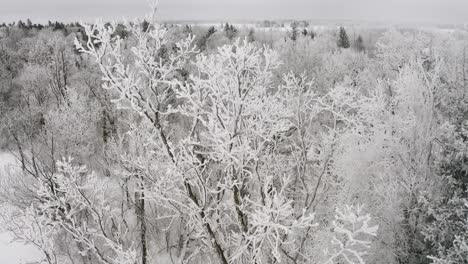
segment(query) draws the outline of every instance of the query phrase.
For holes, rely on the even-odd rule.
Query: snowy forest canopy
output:
[[[384,31],[364,28],[351,32],[345,27],[316,30],[307,22],[295,22],[285,26],[242,27],[226,23],[214,26],[172,25],[149,19],[127,23],[65,24],[57,22],[42,26],[29,21],[0,26],[0,127],[2,152],[15,156],[16,164],[0,177],[1,229],[38,248],[47,264],[254,263],[468,263],[468,105],[467,62],[468,32],[462,29],[451,31],[390,28]]]

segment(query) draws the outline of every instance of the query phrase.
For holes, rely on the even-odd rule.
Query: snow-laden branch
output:
[[[333,248],[325,251],[326,255],[329,256],[328,260],[324,263],[328,264],[332,264],[339,259],[343,259],[350,264],[364,264],[367,251],[370,247],[371,243],[370,237],[377,236],[378,227],[377,225],[371,226],[369,222],[371,221],[371,216],[363,212],[363,205],[350,206],[346,205],[343,209],[336,209],[335,221],[333,221],[334,231],[335,235],[332,240]]]

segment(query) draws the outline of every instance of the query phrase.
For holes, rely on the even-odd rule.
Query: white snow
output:
[[[20,242],[14,242],[12,234],[7,233],[0,233],[0,264],[27,264],[40,263],[40,261],[43,257],[42,253],[38,249],[31,245],[26,245]],[[13,156],[9,154],[5,153],[0,153],[0,177],[3,177],[5,172],[5,168],[10,165],[14,164],[15,160]],[[0,210],[2,210],[1,206]]]

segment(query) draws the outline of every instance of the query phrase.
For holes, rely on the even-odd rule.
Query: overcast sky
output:
[[[241,19],[246,20],[281,19],[340,19],[401,22],[464,23],[468,22],[468,0],[160,0],[159,11],[159,18],[166,20],[220,20],[224,21]],[[106,19],[141,17],[148,12],[148,0],[0,0],[0,21],[16,21],[20,19],[30,18],[34,21],[43,22],[49,20],[73,21],[80,20],[88,21],[100,17]]]

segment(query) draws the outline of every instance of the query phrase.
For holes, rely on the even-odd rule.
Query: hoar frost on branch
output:
[[[370,222],[371,218],[369,214],[363,214],[363,206],[359,205],[354,206],[346,206],[342,209],[336,209],[335,219],[333,222],[335,236],[333,237],[332,244],[336,246],[330,252],[328,249],[324,252],[330,256],[328,261],[325,263],[332,264],[336,260],[340,258],[344,259],[348,264],[364,264],[365,262],[364,257],[367,253],[366,249],[370,248],[371,243],[368,239],[369,236],[377,236],[378,225],[370,226]]]
[[[109,264],[133,264],[136,260],[136,254],[133,248],[124,248],[123,243],[126,231],[123,223],[119,222],[118,212],[113,211],[113,206],[109,204],[108,193],[110,188],[108,180],[101,179],[94,173],[88,174],[86,167],[73,165],[71,159],[65,159],[57,163],[58,171],[50,180],[40,182],[38,194],[43,202],[35,208],[36,214],[40,218],[48,222],[41,225],[60,228],[70,234],[75,242],[79,244],[80,252],[83,256],[93,255],[100,263]]]
[[[341,88],[321,99],[312,94],[304,97],[308,102],[301,102],[309,111],[297,114],[288,104],[301,89],[308,92],[305,76],[299,79],[291,75],[285,78],[287,84],[272,88],[273,71],[280,65],[276,52],[266,47],[258,48],[247,41],[237,40],[233,44],[220,47],[217,53],[210,55],[199,54],[194,58],[195,73],[187,77],[184,71],[196,50],[192,45],[193,37],[180,41],[168,53],[167,30],[157,25],[151,25],[144,31],[138,23],[126,25],[135,37],[135,42],[129,54],[124,52],[123,39],[112,34],[115,26],[100,24],[86,27],[88,41],[84,46],[77,40],[76,45],[80,51],[95,58],[103,74],[104,88],[111,92],[118,107],[131,110],[144,118],[143,124],[148,136],[142,139],[145,146],[150,146],[152,155],[145,156],[149,163],[154,158],[163,169],[156,173],[146,174],[141,178],[145,200],[154,202],[169,211],[170,224],[174,224],[174,218],[184,219],[183,224],[193,228],[186,235],[186,243],[192,243],[191,247],[216,252],[221,263],[268,263],[272,261],[280,262],[294,252],[296,261],[304,244],[297,245],[297,239],[308,239],[301,232],[316,226],[312,207],[323,177],[327,174],[331,152],[319,170],[319,178],[312,190],[305,188],[305,208],[298,211],[296,197],[291,194],[297,184],[296,167],[288,154],[297,151],[286,146],[283,139],[293,138],[295,132],[308,114],[322,114],[334,116],[333,121],[321,134],[335,142],[338,132],[354,124],[347,116],[353,112],[352,99],[347,97],[352,90]],[[175,134],[168,125],[169,116],[190,123],[190,128]],[[299,162],[303,167],[308,162],[306,150]],[[305,150],[311,147],[303,145],[299,149]],[[304,170],[300,179],[307,176]],[[349,125],[343,127],[337,123]]]
[[[31,22],[0,26],[4,35],[0,40],[0,96],[2,146],[17,158],[18,172],[0,176],[0,202],[8,208],[0,212],[2,229],[10,231],[18,240],[33,244],[45,254],[44,261],[50,264],[80,263],[135,264],[166,263],[295,263],[460,263],[467,259],[466,191],[467,187],[467,87],[466,32],[388,30],[377,40],[364,37],[368,52],[337,48],[335,33],[323,31],[308,38],[309,23],[298,23],[305,33],[285,42],[283,30],[267,20],[268,32],[250,30],[247,40],[234,38],[248,32],[227,23],[224,31],[202,26],[158,25],[154,16],[144,21],[88,25],[51,23],[43,29]],[[358,206],[344,205],[366,203],[373,220]],[[321,253],[334,235],[326,255]],[[205,30],[200,39],[190,35]],[[70,42],[76,38],[76,51]],[[57,162],[60,157],[74,157]]]

